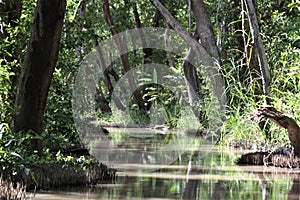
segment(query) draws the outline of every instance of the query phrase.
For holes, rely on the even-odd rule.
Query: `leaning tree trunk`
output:
[[[212,26],[209,14],[207,10],[203,1],[201,0],[195,0],[191,1],[193,13],[194,11],[196,26],[196,32],[200,39],[200,43],[209,54],[216,62],[219,67],[221,64],[220,57],[213,30],[213,26]],[[200,85],[199,83],[199,79],[197,76],[197,72],[195,66],[194,66],[188,62],[193,57],[195,52],[190,47],[188,54],[184,60],[183,65],[184,72],[185,78],[187,84],[189,99],[190,106],[194,106],[196,102],[202,98]]]
[[[246,12],[244,0],[242,0],[241,4],[242,6],[242,34],[244,46],[245,61],[247,68],[247,76],[249,73],[250,79],[250,88],[253,92],[256,98],[258,94],[259,95],[262,95],[263,93],[261,89],[262,89],[262,81],[260,73],[260,68],[257,55],[254,50],[253,43],[248,41],[250,37],[251,37],[249,24],[249,20],[247,19],[246,18]]]
[[[171,14],[160,2],[159,0],[150,0],[152,4],[156,7],[165,18],[167,22],[168,23],[169,23],[183,40],[201,57],[203,65],[206,67],[206,71],[209,76],[211,79],[212,86],[215,94],[219,101],[220,106],[221,110],[225,110],[226,108],[226,97],[224,93],[223,81],[221,76],[219,72],[219,68],[218,63],[215,62],[216,60],[208,56],[207,57],[208,53],[204,47],[197,41],[194,38],[190,37],[190,35],[181,25]]]
[[[264,103],[267,105],[269,102],[268,96],[269,92],[269,88],[271,79],[270,77],[268,63],[264,47],[262,40],[260,36],[259,29],[258,18],[255,11],[255,7],[252,0],[243,0],[248,16],[249,23],[250,27],[252,40],[251,42],[254,48],[255,53],[258,59],[259,66],[261,79],[262,80],[262,84],[264,99]]]
[[[57,59],[58,59],[59,45],[62,29],[64,16],[66,9],[66,0],[38,0],[34,17],[34,21],[31,32],[31,35],[24,60],[22,72],[18,88],[15,105],[16,111],[16,115],[13,122],[13,129],[15,132],[24,131],[32,131],[39,135],[42,131],[42,124],[45,106],[49,89],[50,83]],[[42,147],[40,142],[35,141],[34,147],[40,152]]]
[[[140,110],[145,110],[145,106],[143,98],[140,92],[135,88],[137,88],[133,74],[131,70],[128,55],[128,53],[124,53],[124,52],[128,52],[127,47],[123,40],[117,34],[117,32],[114,27],[114,23],[112,17],[110,13],[109,2],[109,0],[103,0],[103,10],[105,18],[105,20],[110,29],[110,31],[113,37],[120,54],[121,62],[123,66],[125,73],[128,73],[128,78],[129,88],[136,100],[138,106]]]

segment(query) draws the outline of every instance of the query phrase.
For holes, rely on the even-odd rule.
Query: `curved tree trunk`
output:
[[[288,132],[289,139],[291,142],[292,147],[293,145],[294,151],[296,156],[300,157],[300,130],[298,125],[295,120],[291,117],[277,110],[273,107],[265,107],[258,109],[256,112],[251,115],[251,119],[256,118],[260,120],[263,116],[264,117],[269,119],[281,127],[285,128]]]
[[[13,129],[15,132],[24,131],[32,131],[38,134],[42,133],[42,124],[45,106],[49,89],[50,83],[57,59],[58,59],[59,45],[62,29],[64,16],[66,9],[66,0],[38,0],[34,18],[34,23],[32,27],[31,34],[25,57],[15,103],[16,113],[13,124]],[[41,151],[41,144],[32,144],[39,151]]]

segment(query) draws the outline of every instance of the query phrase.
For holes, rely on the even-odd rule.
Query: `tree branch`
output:
[[[196,40],[189,35],[188,31],[185,30],[181,25],[170,13],[160,2],[159,0],[150,0],[152,4],[156,7],[165,18],[168,24],[170,24],[179,35],[195,52],[201,59],[202,60],[202,64],[206,67],[206,70],[209,76],[210,77],[214,92],[218,99],[222,110],[225,110],[226,104],[226,97],[224,93],[223,82],[222,78],[219,72],[217,61],[213,59],[205,49]]]

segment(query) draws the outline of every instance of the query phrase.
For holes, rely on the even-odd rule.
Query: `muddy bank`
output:
[[[29,167],[31,172],[26,175],[23,175],[22,180],[27,186],[28,189],[38,188],[39,189],[46,189],[70,185],[94,185],[98,183],[102,183],[106,181],[113,181],[116,176],[116,171],[107,167],[101,163],[96,165],[96,164],[90,165],[92,166],[87,166],[85,170],[73,164],[67,164],[63,162],[53,162],[55,163],[37,164],[33,164]]]

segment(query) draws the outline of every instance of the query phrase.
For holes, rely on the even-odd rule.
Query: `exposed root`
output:
[[[264,108],[260,108],[250,115],[250,119],[255,119],[259,121],[257,122],[260,122],[262,118],[268,118],[279,126],[284,128],[287,129],[290,142],[294,149],[295,155],[296,156],[300,157],[300,129],[298,125],[294,119],[286,114],[283,113],[277,110],[273,107],[262,107]]]
[[[33,176],[28,175],[24,177],[25,182],[28,187],[32,188],[36,187],[46,189],[60,186],[71,185],[94,185],[98,183],[101,183],[105,181],[114,181],[116,176],[116,171],[107,167],[102,164],[89,166],[86,170],[79,169],[75,166],[71,164],[66,164],[62,162],[54,163],[42,165],[34,165],[30,166]]]
[[[300,166],[300,159],[297,157],[291,152],[284,152],[281,150],[279,150],[275,152],[255,152],[244,154],[237,160],[237,164],[244,165],[257,165],[272,166],[286,168],[299,168]]]
[[[298,125],[295,120],[291,117],[277,110],[273,107],[264,107],[260,108],[250,115],[250,119],[256,119],[259,123],[264,117],[269,119],[281,127],[287,129],[290,142],[293,147],[293,151],[287,148],[281,148],[275,152],[257,152],[245,154],[236,162],[239,164],[264,165],[266,166],[273,165],[271,166],[290,168],[299,168],[300,164],[300,129]]]
[[[26,187],[20,184],[21,183],[13,184],[12,182],[8,182],[8,181],[2,179],[2,177],[0,177],[0,199],[9,200],[25,200],[26,198]]]

